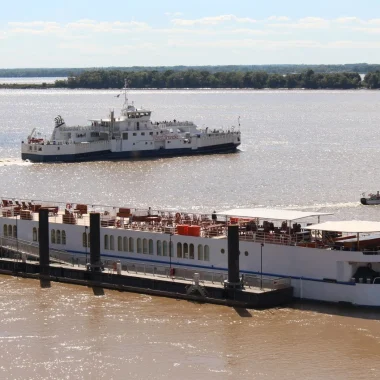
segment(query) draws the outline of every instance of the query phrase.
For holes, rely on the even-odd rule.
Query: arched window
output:
[[[141,240],[141,238],[138,238],[137,241],[137,253],[142,253]]]
[[[33,229],[33,241],[37,241],[38,240],[37,235],[37,229],[35,226]]]
[[[173,257],[174,253],[174,245],[172,241],[170,241],[169,246],[169,256]]]
[[[61,244],[61,234],[60,230],[57,230],[56,233],[56,244]]]
[[[55,232],[54,228],[52,231],[51,229],[51,243],[54,244],[56,243]]]
[[[104,237],[104,249],[108,250],[109,248],[109,237],[110,236],[106,235]]]
[[[17,227],[15,224],[13,227],[13,237],[16,238],[17,238]]]
[[[163,241],[163,256],[168,256],[168,246],[167,241]]]
[[[114,237],[112,234],[110,237],[110,250],[114,250],[115,249],[114,246]]]
[[[7,237],[8,235],[8,230],[7,225],[4,225],[3,228],[3,233],[4,237]]]
[[[130,237],[129,240],[129,252],[134,252],[134,241],[132,237]]]
[[[187,258],[185,259],[189,258],[188,244],[186,243],[184,243],[183,248],[183,258]]]
[[[157,243],[157,255],[160,256],[162,255],[162,244],[160,240],[158,240]]]
[[[11,237],[12,237],[12,225],[8,225],[8,236]]]
[[[62,242],[62,245],[66,245],[66,233],[63,229],[61,235]]]
[[[182,258],[182,245],[179,241],[177,244],[177,258]]]
[[[86,232],[83,232],[82,237],[82,243],[83,247],[87,247],[87,236]]]
[[[204,261],[203,260],[203,247],[200,243],[198,246],[198,260]]]
[[[127,252],[128,250],[128,239],[129,238],[125,237],[123,239],[123,251]]]
[[[152,255],[153,255],[154,251],[153,253],[153,240],[151,239],[149,239],[149,254]]]
[[[190,244],[189,249],[189,257],[190,259],[194,259],[194,244]]]
[[[122,251],[123,249],[123,244],[122,237],[120,236],[118,236],[118,251]]]
[[[144,238],[143,241],[143,253],[146,254],[148,253],[148,242],[146,238]]]
[[[209,246],[207,245],[205,245],[204,250],[204,261],[208,261],[210,260],[209,253]]]
[[[90,245],[90,233],[88,233],[87,236],[87,246],[89,249]]]

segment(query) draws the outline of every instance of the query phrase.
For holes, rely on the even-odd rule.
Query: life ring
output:
[[[71,204],[69,203],[66,204],[66,209],[71,209]]]

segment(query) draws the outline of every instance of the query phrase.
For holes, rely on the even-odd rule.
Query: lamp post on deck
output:
[[[262,289],[262,255],[264,244],[265,243],[261,243],[261,261],[260,266],[261,264],[260,275],[261,273],[260,280],[260,289]]]

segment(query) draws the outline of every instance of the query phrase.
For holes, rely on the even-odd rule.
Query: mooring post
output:
[[[100,258],[100,213],[90,213],[90,266],[91,270],[96,272],[100,272],[102,266]]]
[[[224,282],[225,288],[232,289],[242,289],[242,284],[240,280],[239,274],[239,234],[238,225],[229,225],[228,228],[228,280]]]
[[[40,273],[44,275],[49,275],[49,229],[48,210],[44,209],[39,209],[39,249],[40,269]]]

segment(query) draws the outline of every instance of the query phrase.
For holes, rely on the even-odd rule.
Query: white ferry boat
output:
[[[67,126],[61,115],[55,118],[55,126],[49,140],[39,138],[35,128],[21,145],[21,158],[33,162],[72,162],[96,160],[115,160],[201,154],[234,152],[241,143],[241,132],[232,127],[227,130],[216,128],[200,128],[190,121],[180,121],[176,120],[155,122],[151,121],[151,111],[143,108],[136,108],[133,104],[128,104],[128,99],[125,91],[125,102],[119,117],[115,117],[112,110],[109,117],[102,119],[91,119],[89,126]]]
[[[43,208],[49,209],[50,249],[67,252],[85,262],[90,251],[89,242],[90,227],[89,216],[90,212],[99,212],[101,221],[101,256],[103,261],[119,261],[127,266],[131,263],[174,268],[201,273],[227,273],[227,228],[229,224],[238,224],[240,237],[240,272],[246,276],[260,275],[265,277],[291,279],[295,297],[314,300],[347,303],[364,306],[380,306],[380,222],[343,221],[339,222],[332,221],[320,222],[320,218],[329,215],[324,213],[260,208],[227,210],[210,215],[170,211],[142,210],[130,208],[110,207],[71,203],[63,204],[33,201],[3,199],[1,204],[0,221],[1,244],[6,245],[9,240],[17,241],[17,248],[22,244],[38,245],[38,209]]]

